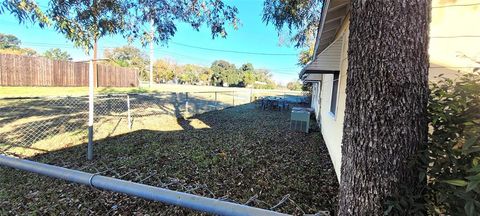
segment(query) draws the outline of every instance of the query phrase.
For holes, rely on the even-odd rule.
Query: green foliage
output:
[[[245,71],[243,74],[243,82],[245,86],[252,86],[255,82],[255,76],[254,71]]]
[[[162,59],[155,61],[155,62],[153,66],[153,76],[155,81],[158,82],[165,83],[165,82],[173,79],[175,75],[176,68],[176,64],[172,61],[170,61],[166,59]],[[145,79],[147,79],[146,76]]]
[[[224,25],[230,23],[237,29],[238,20],[237,16],[238,10],[234,7],[229,6],[218,0],[193,1],[187,0],[165,0],[160,2],[154,1],[120,0],[91,1],[77,0],[49,0],[48,8],[44,11],[32,0],[5,0],[0,6],[0,14],[7,11],[17,17],[20,22],[38,21],[41,27],[51,23],[57,31],[63,34],[77,46],[89,51],[93,46],[93,41],[108,35],[120,34],[129,39],[140,38],[144,43],[152,40],[166,42],[174,35],[177,29],[176,25],[180,22],[190,24],[194,29],[198,30],[202,24],[209,25],[213,37],[226,37],[227,33]],[[144,27],[152,21],[155,29],[154,34],[150,36],[150,30]]]
[[[296,91],[301,91],[302,89],[302,84],[300,82],[296,81],[291,81],[293,82],[289,82],[287,83],[287,87],[289,90]]]
[[[430,159],[428,169],[428,188],[429,210],[438,214],[463,215],[479,215],[480,209],[480,167],[479,163],[480,159],[480,75],[474,74],[466,74],[457,80],[444,79],[437,83],[432,84],[429,106],[431,134],[430,134],[428,154]]]
[[[315,36],[316,36],[314,32],[310,32],[312,33],[308,35],[307,36],[306,48],[301,51],[300,52],[298,56],[298,65],[303,66],[304,66],[311,61],[315,51],[315,40],[316,40]]]
[[[20,47],[21,42],[15,35],[5,34],[0,33],[0,49],[19,49]]]
[[[246,63],[244,64],[238,69],[244,72],[251,71],[255,70],[254,69],[253,65],[250,63]]]
[[[19,55],[36,56],[37,52],[34,50],[30,48],[20,48],[21,42],[15,35],[4,34],[0,33],[0,54],[8,54]]]
[[[139,72],[140,78],[144,80],[148,79],[148,70],[149,60],[147,54],[139,49],[135,47],[126,45],[128,46],[117,47],[113,49],[108,49],[104,51],[104,57],[109,59],[112,64],[122,67],[131,67],[136,68]]]
[[[243,64],[239,69],[236,69],[235,65],[228,62],[224,60],[217,60],[212,63],[210,68],[212,72],[212,84],[220,86],[239,86],[243,87],[248,86],[252,86],[255,88],[272,89],[276,88],[276,84],[272,81],[272,76],[269,71],[262,69],[254,69],[254,66],[250,63]]]
[[[179,79],[181,83],[192,84],[197,83],[199,80],[199,76],[201,72],[200,66],[192,65],[193,64],[189,64],[182,66],[181,71],[181,72],[178,76]]]
[[[72,59],[69,53],[58,48],[53,48],[46,51],[45,50],[44,57],[45,57],[52,60],[58,60],[67,61]]]
[[[426,148],[419,151],[415,158],[411,160],[409,165],[411,169],[417,169],[419,174],[418,178],[419,182],[424,182],[417,191],[407,188],[401,188],[399,194],[394,194],[387,200],[385,214],[400,215],[463,215],[474,216],[479,215],[480,209],[480,107],[480,74],[466,74],[457,80],[444,78],[436,83],[431,83],[431,90],[428,108],[429,116],[429,139]]]
[[[244,64],[239,68],[242,78],[241,84],[244,86],[252,86],[255,82],[255,73],[253,65],[251,63],[247,63],[245,64]]]
[[[240,80],[240,78],[236,68],[235,65],[228,62],[224,60],[217,60],[212,63],[211,67],[210,67],[213,73],[212,80],[213,84],[222,86],[225,85],[229,86],[230,85],[237,85]]]
[[[40,27],[44,27],[50,23],[49,19],[41,9],[35,0],[4,0],[0,5],[0,15],[8,11],[11,15],[15,16],[20,23],[30,22],[34,23],[38,22]]]
[[[289,33],[296,31],[291,39],[295,44],[296,47],[301,47],[305,46],[309,36],[313,35],[316,30],[321,17],[321,11],[324,0],[298,0],[294,1],[278,0],[269,0],[264,1],[263,20],[266,24],[272,23],[280,33],[285,27],[289,29]]]
[[[7,54],[20,55],[33,56],[37,56],[37,52],[34,50],[30,48],[20,48],[16,49],[11,48],[7,49],[0,49],[0,54]]]

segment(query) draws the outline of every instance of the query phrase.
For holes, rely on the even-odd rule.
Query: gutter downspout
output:
[[[18,169],[77,183],[91,186],[97,188],[122,193],[168,204],[175,205],[203,212],[221,215],[231,215],[235,216],[246,215],[282,216],[286,214],[229,202],[171,190],[132,182],[104,176],[79,171],[51,165],[0,155],[0,165]]]

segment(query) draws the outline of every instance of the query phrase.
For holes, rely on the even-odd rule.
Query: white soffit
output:
[[[305,73],[309,73],[309,71],[338,71],[340,70],[340,66],[342,47],[343,39],[342,41],[340,37],[339,39],[335,41],[321,53],[316,57],[314,61],[307,65],[305,69]]]

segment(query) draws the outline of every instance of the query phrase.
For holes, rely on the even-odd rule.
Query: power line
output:
[[[22,42],[22,45],[31,46],[31,47],[52,48],[74,49],[82,49],[72,45],[64,44],[47,43],[41,42]],[[191,59],[194,59],[207,62],[211,62],[213,60],[209,60],[204,58],[200,58],[196,56],[187,55],[167,50],[161,50],[157,48],[157,49],[154,50],[169,55],[178,56]],[[285,68],[265,68],[276,74],[294,75],[297,73],[295,71],[300,70],[296,68],[289,68],[283,67]],[[103,50],[108,50],[116,47],[112,47],[106,46],[98,49]],[[115,45],[119,46],[123,45],[117,44]],[[289,72],[293,72],[295,73],[287,73]]]
[[[255,52],[240,51],[232,50],[216,49],[203,47],[186,44],[172,41],[170,41],[170,43],[175,44],[181,46],[192,48],[205,50],[219,52],[225,52],[241,54],[256,55],[262,55],[281,56],[295,56],[298,54],[286,53],[273,53]]]

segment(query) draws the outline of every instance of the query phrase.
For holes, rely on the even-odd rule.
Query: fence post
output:
[[[93,64],[93,60],[90,60],[89,63],[89,108],[88,129],[88,135],[87,156],[87,160],[92,160],[93,158],[93,137],[94,109],[94,77]]]
[[[234,105],[235,107],[235,91],[232,91],[233,107]]]
[[[188,111],[189,103],[188,92],[186,92],[186,100],[185,107],[187,117],[189,114],[189,109]]]
[[[214,102],[215,106],[215,109],[218,110],[218,106],[217,95],[217,91],[213,92],[215,93],[215,104]]]
[[[130,105],[130,101],[129,94],[127,94],[127,117],[128,125],[128,129],[131,130],[131,118]]]
[[[250,90],[250,103],[252,103],[253,99],[253,87],[251,87]]]

